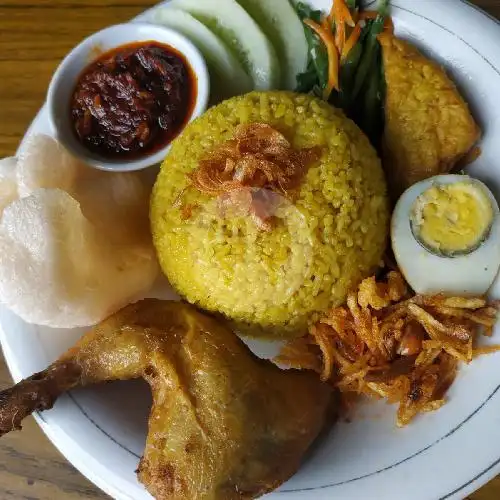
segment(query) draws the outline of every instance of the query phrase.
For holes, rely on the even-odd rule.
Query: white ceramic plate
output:
[[[268,496],[277,500],[322,499],[352,500],[356,499],[411,500],[462,499],[500,472],[500,354],[479,358],[471,366],[463,367],[449,394],[449,403],[439,411],[419,417],[407,428],[398,431],[395,426],[395,409],[382,403],[371,403],[359,408],[357,416],[352,423],[339,423],[326,439],[314,450],[299,472],[279,490]],[[500,85],[500,27],[497,22],[461,0],[394,0],[392,10],[398,35],[411,39],[446,66],[468,99],[483,128],[482,156],[470,170],[471,174],[485,181],[500,200],[500,103],[498,96]],[[139,500],[152,499],[137,481],[134,473],[145,442],[150,399],[146,384],[126,382],[76,391],[61,398],[52,410],[36,416],[42,428],[57,447],[83,474],[114,498]],[[81,330],[57,331],[26,324],[9,312],[0,310],[0,338],[8,365],[16,381],[44,368],[79,337]],[[47,113],[43,108],[28,133],[49,132]],[[315,7],[327,9],[330,0],[310,0]],[[491,293],[500,298],[500,283],[498,279]],[[500,326],[496,331],[496,340],[500,342]]]

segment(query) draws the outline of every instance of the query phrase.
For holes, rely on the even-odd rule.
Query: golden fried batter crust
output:
[[[127,307],[91,330],[77,344],[46,370],[0,393],[0,435],[20,427],[21,420],[34,410],[50,408],[60,394],[75,387],[119,379],[144,378],[151,386],[153,402],[145,451],[137,472],[140,480],[154,497],[160,500],[229,500],[252,499],[276,488],[295,473],[305,452],[327,422],[332,408],[332,389],[312,373],[281,370],[269,361],[257,358],[229,328],[187,304],[149,299]]]
[[[407,188],[415,183],[438,174],[448,173],[453,167],[472,147],[480,136],[480,129],[472,117],[467,104],[461,96],[454,84],[439,65],[423,56],[413,45],[388,34],[378,36],[383,50],[383,59],[387,88],[385,111],[386,118],[384,144],[385,168],[394,200]]]

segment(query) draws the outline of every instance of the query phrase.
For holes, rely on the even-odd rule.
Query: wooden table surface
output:
[[[43,102],[48,84],[52,74],[60,61],[75,44],[88,35],[107,26],[128,20],[156,2],[152,0],[0,0],[0,158],[14,153],[21,138]],[[0,500],[52,500],[103,499],[107,497],[84,478],[61,456],[31,418],[26,421],[23,432],[12,433],[0,440]],[[469,498],[473,500],[500,500],[500,476]],[[474,2],[500,19],[500,0],[474,0]],[[11,379],[0,353],[0,389],[11,385]]]

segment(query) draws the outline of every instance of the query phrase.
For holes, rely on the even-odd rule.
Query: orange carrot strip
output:
[[[346,3],[345,0],[334,0],[331,8],[329,13],[327,17],[331,27],[335,21],[336,25],[337,24],[347,23],[349,26],[354,27],[355,23],[353,16]]]
[[[346,40],[346,32],[345,25],[342,21],[341,23],[336,23],[335,42],[335,44],[337,48],[339,53],[342,53]]]
[[[323,93],[323,97],[327,101],[333,89],[339,90],[339,55],[335,46],[335,42],[331,31],[325,29],[310,19],[307,19],[303,22],[312,29],[320,38],[325,45],[327,50],[328,60],[328,81]]]
[[[331,31],[332,27],[331,20],[330,22],[329,16],[325,16],[322,20],[321,22],[321,26],[324,30],[328,31]]]
[[[362,30],[361,23],[358,22],[355,27],[345,44],[342,51],[341,58],[342,61],[347,57],[349,53],[357,43],[360,37]]]
[[[355,25],[352,15],[347,5],[345,0],[335,0],[335,3],[337,3],[337,11],[336,9],[338,21],[345,23],[350,27],[354,27]]]
[[[337,4],[335,0],[334,0],[330,9],[330,11],[327,17],[327,18],[330,25],[331,27],[336,20]]]

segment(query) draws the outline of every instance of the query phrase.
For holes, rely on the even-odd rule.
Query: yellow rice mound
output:
[[[305,334],[308,326],[320,313],[345,302],[348,291],[373,272],[381,261],[385,248],[389,215],[384,174],[376,153],[363,133],[338,110],[311,96],[286,92],[254,92],[221,103],[190,124],[176,141],[164,163],[154,188],[151,205],[151,221],[154,241],[162,268],[171,283],[185,299],[207,310],[223,314],[245,333],[258,336],[289,337]],[[236,126],[245,123],[266,123],[284,134],[295,149],[321,146],[321,158],[310,167],[297,193],[279,208],[275,227],[269,232],[260,230],[249,216],[223,217],[217,210],[215,200],[192,187],[188,174],[198,167],[199,160],[223,142],[232,138]]]

